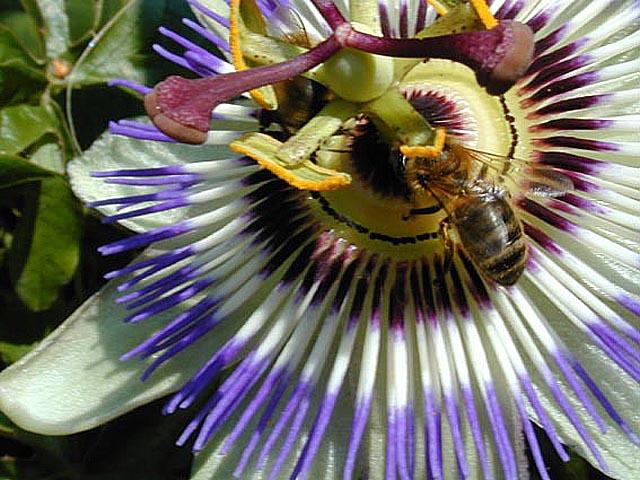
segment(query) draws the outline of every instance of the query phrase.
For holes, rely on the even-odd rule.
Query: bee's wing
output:
[[[279,5],[272,13],[269,18],[268,29],[269,35],[275,38],[288,40],[292,40],[295,44],[306,47],[310,47],[311,43],[309,38],[303,21],[298,13],[290,7]]]
[[[535,168],[528,171],[526,171],[527,175],[520,179],[519,184],[525,192],[541,197],[558,197],[574,189],[573,181],[567,176],[555,170],[548,168]]]
[[[560,196],[572,190],[574,186],[570,177],[552,168],[529,161],[470,149],[465,147],[461,147],[472,160],[480,164],[481,176],[490,170],[493,174],[492,178],[501,183],[508,182],[523,193],[529,194],[541,197],[555,197]]]

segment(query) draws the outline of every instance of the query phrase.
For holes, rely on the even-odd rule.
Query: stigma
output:
[[[527,26],[515,21],[493,21],[481,10],[474,15],[481,30],[442,34],[443,27],[437,22],[412,38],[394,38],[376,35],[370,27],[346,20],[331,2],[313,2],[330,27],[332,32],[327,38],[313,46],[292,45],[298,53],[290,58],[276,57],[263,59],[264,64],[256,64],[250,40],[256,36],[274,44],[291,47],[286,38],[278,39],[269,38],[265,28],[256,28],[255,18],[243,18],[239,0],[231,3],[231,22],[230,39],[236,71],[198,79],[188,79],[174,75],[161,82],[145,95],[145,108],[154,125],[168,137],[189,144],[202,144],[207,141],[212,112],[220,104],[247,92],[265,109],[278,110],[278,103],[273,86],[299,77],[318,84],[328,91],[326,97],[341,102],[341,111],[370,116],[384,134],[387,142],[407,156],[433,156],[441,152],[445,133],[429,125],[398,92],[398,85],[411,67],[430,59],[445,59],[466,65],[475,72],[477,83],[493,95],[502,94],[524,75],[531,62],[534,51],[533,31]],[[331,122],[323,118],[310,119],[314,124],[335,125],[313,136],[313,147],[303,148],[304,136],[293,133],[290,142],[283,145],[285,151],[295,145],[297,151],[304,152],[306,156],[296,156],[295,161],[278,155],[272,170],[295,169],[310,159],[315,147],[336,133],[345,118],[338,116]],[[443,18],[460,15],[461,21],[468,21],[468,12],[447,11]],[[335,110],[330,105],[319,113]],[[264,152],[258,152],[262,162],[265,157]]]

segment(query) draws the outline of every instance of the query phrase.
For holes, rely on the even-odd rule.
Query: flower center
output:
[[[508,89],[527,69],[533,55],[533,32],[525,25],[510,21],[498,23],[482,9],[473,10],[467,3],[450,10],[440,19],[408,40],[370,35],[371,28],[356,22],[348,23],[332,2],[312,2],[333,30],[329,37],[314,45],[296,35],[272,36],[254,1],[231,0],[230,43],[236,73],[195,80],[171,77],[158,85],[145,97],[145,107],[156,126],[166,134],[189,144],[206,142],[212,110],[220,103],[247,90],[262,107],[275,113],[262,115],[265,127],[262,131],[250,133],[231,143],[229,148],[252,159],[294,187],[317,192],[306,196],[309,203],[336,233],[353,244],[400,258],[417,258],[453,245],[442,237],[453,200],[478,172],[452,150],[457,142],[465,142],[467,146],[502,156],[514,152],[512,131],[504,121],[504,98],[495,96]],[[282,127],[279,131],[269,127],[273,120]],[[432,92],[431,96],[421,93],[426,87]]]
[[[353,180],[349,186],[330,192],[319,192],[309,197],[308,201],[316,206],[318,212],[337,234],[362,248],[383,254],[392,254],[397,258],[412,259],[442,251],[440,223],[448,214],[433,196],[413,197],[402,170],[402,153],[388,143],[373,121],[365,116],[359,116],[353,124],[348,124],[340,134],[349,137],[348,141],[338,142],[335,137],[317,152],[316,160],[324,166],[350,174]],[[474,72],[466,66],[447,60],[431,60],[415,67],[398,86],[414,109],[420,113],[429,124],[446,128],[449,135],[467,147],[501,156],[517,155],[525,159],[528,153],[517,139],[520,130],[508,110],[509,98],[492,96],[478,86],[474,79]],[[416,208],[421,209],[421,215],[410,215],[410,211]]]
[[[354,244],[383,252],[393,249],[394,254],[411,258],[426,254],[424,243],[439,237],[447,213],[442,200],[425,187],[418,195],[405,170],[406,163],[439,156],[445,145],[445,132],[470,146],[499,154],[509,154],[512,134],[503,121],[503,99],[492,96],[517,80],[530,62],[533,46],[531,30],[522,24],[507,22],[500,24],[466,6],[446,12],[442,19],[410,39],[399,39],[370,35],[373,29],[357,22],[350,23],[328,2],[313,2],[333,30],[331,37],[305,51],[313,43],[294,35],[270,37],[261,19],[251,17],[251,8],[242,8],[242,1],[231,2],[231,44],[237,79],[227,76],[228,81],[213,88],[219,78],[201,80],[195,91],[195,116],[187,99],[172,103],[171,89],[155,89],[166,98],[153,103],[165,117],[163,102],[174,109],[165,115],[180,124],[201,131],[206,109],[239,84],[244,92],[250,86],[252,96],[266,109],[276,113],[262,115],[266,128],[260,133],[251,133],[231,144],[232,150],[249,156],[296,188],[323,192],[310,195],[309,200],[339,233]],[[292,51],[293,59],[281,61],[269,52]],[[427,250],[440,249],[442,242],[431,242]],[[280,132],[269,127],[274,120],[282,127]],[[419,175],[412,182],[426,183]],[[421,62],[428,50],[428,62]],[[201,126],[192,120],[201,117]],[[482,25],[494,27],[487,32]]]
[[[405,76],[400,86],[407,91],[419,91],[427,86],[434,94],[432,103],[436,108],[427,106],[428,110],[423,113],[436,125],[438,109],[454,109],[445,114],[447,132],[455,134],[464,133],[458,137],[467,146],[485,152],[489,152],[496,155],[508,155],[513,138],[513,134],[505,117],[504,96],[489,95],[474,82],[474,73],[468,68],[455,62],[436,59],[420,64]],[[420,111],[420,100],[416,99],[412,103]],[[437,96],[444,100],[436,101]]]

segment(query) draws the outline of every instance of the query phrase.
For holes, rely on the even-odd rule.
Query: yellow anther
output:
[[[480,19],[486,28],[490,29],[498,25],[498,22],[491,12],[488,5],[485,0],[470,0],[470,2],[477,14]]]
[[[429,146],[414,146],[404,145],[400,146],[400,152],[407,157],[414,158],[418,157],[427,158],[434,158],[440,154],[444,149],[446,137],[446,130],[443,128],[436,129],[436,134],[434,144]]]
[[[449,10],[446,5],[441,2],[438,0],[425,0],[427,4],[431,5],[436,11],[439,15],[443,16],[447,14]]]
[[[250,68],[245,62],[241,46],[240,33],[241,35],[241,21],[240,4],[242,0],[231,0],[229,22],[230,22],[229,35],[229,43],[232,62],[237,71],[241,71]],[[269,101],[260,89],[254,89],[249,92],[254,101],[263,108],[271,110],[278,107]]]
[[[278,159],[275,155],[278,150],[282,148],[282,142],[264,134],[252,132],[233,142],[229,146],[232,151],[245,155],[253,159],[264,168],[297,189],[315,191],[326,191],[335,190],[351,184],[351,176],[345,173],[322,167],[308,160],[293,166],[286,164]]]

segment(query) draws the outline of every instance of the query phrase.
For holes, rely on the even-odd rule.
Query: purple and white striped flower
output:
[[[640,241],[640,74],[640,5],[637,0],[494,0],[490,6],[505,39],[516,21],[534,31],[533,60],[511,89],[498,93],[506,80],[494,72],[502,57],[481,63],[473,42],[485,56],[490,31],[415,40],[415,35],[438,20],[437,8],[456,2],[256,0],[255,4],[270,27],[282,32],[279,45],[292,36],[299,16],[311,46],[302,56],[236,73],[228,1],[188,0],[200,22],[183,21],[225,58],[163,28],[170,47],[154,48],[162,56],[202,79],[164,82],[153,89],[119,79],[112,83],[145,94],[154,122],[121,119],[68,170],[77,195],[104,214],[104,222],[119,222],[137,234],[100,248],[105,256],[144,247],[146,251],[129,266],[109,274],[111,282],[78,310],[34,352],[0,375],[0,409],[21,427],[46,434],[66,434],[91,428],[156,398],[172,393],[164,412],[189,409],[195,414],[177,442],[197,452],[192,479],[231,478],[527,478],[526,444],[541,478],[549,478],[532,424],[542,426],[560,457],[567,460],[566,444],[614,478],[631,479],[640,476],[640,390]],[[541,164],[572,178],[574,190],[553,198],[539,198],[514,189],[511,200],[526,237],[528,257],[525,273],[515,285],[505,288],[485,279],[460,247],[446,269],[439,226],[446,214],[439,204],[408,222],[409,192],[394,170],[394,148],[369,118],[357,114],[345,131],[348,148],[327,150],[328,167],[349,175],[352,182],[340,189],[311,191],[298,188],[227,145],[256,130],[279,139],[289,136],[284,118],[271,115],[244,93],[310,71],[317,72],[345,46],[376,54],[375,69],[403,54],[430,58],[409,64],[405,73],[383,88],[396,88],[423,120],[474,149]],[[369,22],[370,36],[342,28],[344,19]],[[344,84],[336,84],[341,96],[351,95]]]

